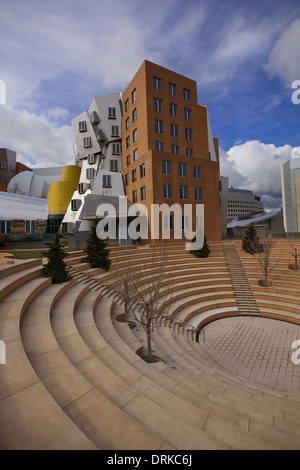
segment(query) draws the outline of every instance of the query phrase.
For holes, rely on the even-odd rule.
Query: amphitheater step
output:
[[[60,408],[41,382],[29,362],[22,344],[19,327],[20,319],[25,311],[35,298],[53,288],[51,280],[40,277],[29,281],[17,288],[3,299],[0,306],[0,336],[6,345],[6,364],[0,366],[0,423],[0,449],[5,450],[21,450],[34,449],[39,450],[50,449],[56,450],[97,449],[94,445],[75,425]]]
[[[234,294],[239,312],[239,314],[244,315],[259,315],[260,311],[251,288],[248,278],[241,261],[237,250],[234,244],[222,245],[233,289]]]

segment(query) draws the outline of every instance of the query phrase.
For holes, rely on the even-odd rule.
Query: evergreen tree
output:
[[[83,262],[89,263],[92,268],[103,268],[106,270],[108,270],[110,266],[109,251],[106,247],[106,242],[98,237],[96,231],[96,226],[94,226],[87,241],[86,249],[84,250],[87,255],[83,260]]]
[[[53,243],[48,243],[49,250],[41,253],[48,258],[48,262],[45,266],[43,271],[44,277],[52,277],[52,283],[55,284],[61,283],[72,279],[67,270],[67,266],[64,260],[69,254],[65,253],[60,244],[61,235],[57,234]]]
[[[199,258],[204,258],[209,256],[210,252],[210,250],[209,245],[208,245],[206,236],[204,236],[204,242],[202,248],[197,250],[191,250],[191,252],[190,253]],[[195,237],[193,240],[194,243],[195,239]]]
[[[260,245],[259,238],[257,235],[256,230],[253,224],[251,224],[247,229],[244,236],[242,244],[242,249],[243,247],[244,251],[250,254],[254,254],[259,252],[260,250]]]

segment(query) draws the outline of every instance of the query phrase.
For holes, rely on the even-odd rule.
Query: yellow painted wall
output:
[[[49,187],[47,196],[48,202],[48,215],[59,214],[64,214],[66,211],[71,199],[74,192],[77,188],[80,176],[81,168],[77,166],[73,165],[68,165],[64,167],[61,178],[59,182],[52,183]]]

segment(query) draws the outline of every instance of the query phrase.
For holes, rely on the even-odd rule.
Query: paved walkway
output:
[[[253,317],[238,317],[218,320],[207,325],[205,329],[205,349],[219,364],[235,373],[241,377],[281,391],[296,393],[300,393],[300,365],[292,363],[292,354],[297,350],[291,346],[294,340],[300,340],[300,326],[285,322],[270,319]],[[300,358],[300,352],[297,357]]]

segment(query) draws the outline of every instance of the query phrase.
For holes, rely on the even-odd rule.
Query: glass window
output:
[[[183,91],[183,96],[184,100],[189,101],[190,101],[190,90],[184,88]]]
[[[25,233],[30,233],[30,220],[25,220]]]
[[[141,196],[141,200],[145,200],[146,198],[146,188],[144,185],[140,190]]]
[[[126,160],[126,164],[127,166],[130,165],[130,155],[127,155]]]
[[[134,103],[136,99],[136,90],[135,88],[132,92],[132,103]]]
[[[71,200],[71,210],[73,211],[77,211],[79,209],[81,202],[79,199],[75,199]]]
[[[114,136],[119,136],[119,126],[111,126],[111,135]]]
[[[186,156],[188,156],[192,157],[193,155],[193,149],[191,148],[186,148]]]
[[[111,175],[103,175],[103,187],[111,187]]]
[[[6,221],[6,232],[7,234],[11,234],[12,232],[12,221]],[[36,222],[34,221],[33,221],[34,223]]]
[[[140,178],[146,177],[145,176],[145,163],[144,163],[140,165]]]
[[[127,117],[125,121],[125,126],[127,131],[129,129],[130,121],[129,122],[129,117]]]
[[[135,162],[138,158],[138,149],[136,149],[138,148],[134,149],[133,154],[133,159]]]
[[[136,203],[137,201],[137,192],[135,189],[132,193],[132,197],[133,203]]]
[[[127,136],[126,139],[126,148],[129,148],[130,146],[130,136]]]
[[[129,174],[125,174],[125,186],[128,186],[129,184]]]
[[[95,161],[95,157],[93,153],[89,154],[88,153],[87,160],[89,164],[93,164]]]
[[[85,137],[83,140],[83,147],[86,148],[91,147],[91,137]]]
[[[171,124],[171,137],[178,137],[178,125],[176,124]]]
[[[180,188],[180,199],[187,199],[188,197],[188,187],[186,186],[181,185]]]
[[[135,169],[133,170],[132,171],[132,182],[136,182],[137,177],[136,176],[136,169]]]
[[[185,136],[186,140],[192,141],[190,140],[192,140],[192,129],[188,128],[185,128]]]
[[[171,175],[171,162],[166,160],[162,160],[162,173],[165,175]]]
[[[156,141],[155,145],[156,149],[156,150],[163,151],[164,151],[164,143],[160,141]]]
[[[201,167],[197,165],[194,165],[194,178],[200,179],[201,177]]]
[[[133,142],[136,142],[137,140],[137,129],[134,129],[133,134]]]
[[[177,105],[173,103],[170,103],[170,115],[176,117],[177,117]]]
[[[110,171],[118,171],[118,160],[110,160]]]
[[[163,108],[163,104],[162,100],[158,98],[154,98],[154,110],[160,112],[162,112]]]
[[[89,179],[94,178],[95,171],[94,168],[87,168],[86,171],[86,178]]]
[[[202,188],[200,187],[196,187],[194,188],[195,196],[195,200],[202,200]]]
[[[80,121],[79,124],[79,132],[83,132],[86,131],[87,127],[86,126],[86,121]]]
[[[184,108],[184,119],[188,121],[191,121],[191,110],[187,108]]]
[[[176,97],[177,95],[177,88],[175,84],[171,83],[169,83],[169,94],[172,96]]]
[[[171,147],[171,149],[172,153],[177,154],[179,154],[179,145],[172,144]]]
[[[120,144],[118,143],[113,143],[113,147],[112,152],[114,154],[120,154]]]
[[[163,133],[163,121],[155,119],[155,132],[159,133]]]
[[[136,107],[132,112],[132,122],[135,122],[137,118],[137,112]]]
[[[160,78],[154,77],[153,78],[153,86],[154,90],[161,91],[162,91],[162,80]]]
[[[184,163],[179,163],[179,176],[184,177],[188,176],[187,175],[187,165]]]
[[[172,198],[172,184],[163,184],[163,197],[166,198]]]
[[[125,104],[125,111],[128,111],[129,107],[129,101],[130,100],[126,99]]]
[[[108,118],[112,119],[116,118],[116,108],[114,107],[109,107],[108,110]]]

